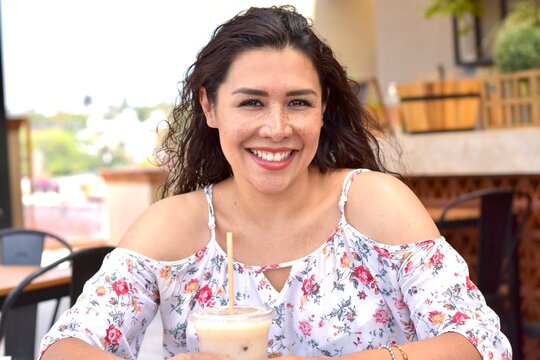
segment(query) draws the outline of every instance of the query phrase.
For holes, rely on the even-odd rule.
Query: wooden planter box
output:
[[[481,91],[482,105],[482,124],[484,128],[491,128],[514,127],[536,125],[540,125],[540,70],[529,70],[511,73],[494,73],[482,79],[482,87]]]
[[[400,113],[403,127],[406,132],[419,132],[473,129],[478,127],[480,110],[480,91],[481,83],[479,79],[460,79],[460,80],[406,83],[398,84],[397,89],[400,100]]]

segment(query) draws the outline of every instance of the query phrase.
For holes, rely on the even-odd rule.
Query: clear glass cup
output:
[[[236,306],[232,315],[228,307],[220,307],[200,309],[190,314],[190,320],[195,327],[199,343],[199,351],[217,354],[225,356],[232,360],[262,360],[267,359],[268,336],[273,314],[273,309],[265,306]]]

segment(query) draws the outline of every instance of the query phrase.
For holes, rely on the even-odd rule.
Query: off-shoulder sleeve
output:
[[[423,339],[448,332],[457,332],[466,337],[486,359],[496,358],[503,359],[512,359],[512,353],[509,341],[500,330],[499,318],[493,310],[488,307],[483,296],[477,287],[470,280],[467,265],[463,259],[442,237],[441,238],[435,241],[427,241],[405,253],[399,276],[399,285],[403,292],[405,301],[411,312],[411,318],[415,326],[419,339]]]
[[[94,346],[126,359],[136,359],[147,327],[157,312],[159,299],[155,269],[152,263],[123,249],[117,248],[106,257],[101,268],[86,284],[81,295],[74,306],[63,313],[59,319],[44,337],[40,345],[39,359],[51,344],[61,339],[72,337],[80,339]]]

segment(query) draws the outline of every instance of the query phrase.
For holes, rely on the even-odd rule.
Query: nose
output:
[[[293,132],[289,119],[288,115],[284,109],[280,108],[273,108],[269,113],[264,125],[261,130],[261,136],[269,138],[275,142],[279,142],[284,139],[291,136]]]

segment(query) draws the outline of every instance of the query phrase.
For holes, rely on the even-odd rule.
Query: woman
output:
[[[369,116],[360,105],[342,67],[337,62],[330,48],[315,35],[308,22],[291,7],[251,8],[218,28],[186,75],[179,105],[175,110],[161,155],[171,172],[164,189],[164,199],[151,206],[129,229],[116,250],[108,256],[100,271],[90,280],[76,305],[64,314],[42,341],[42,359],[100,358],[136,358],[146,327],[159,308],[164,326],[164,355],[177,360],[184,357],[210,358],[214,355],[193,353],[197,348],[193,326],[186,321],[191,311],[208,306],[227,305],[225,232],[233,232],[235,251],[235,287],[237,304],[264,304],[274,308],[274,317],[270,333],[269,354],[299,357],[343,356],[353,359],[457,359],[512,358],[508,341],[500,331],[498,319],[469,278],[464,260],[448,245],[417,198],[400,180],[386,172],[380,161],[377,141],[368,130]]]

